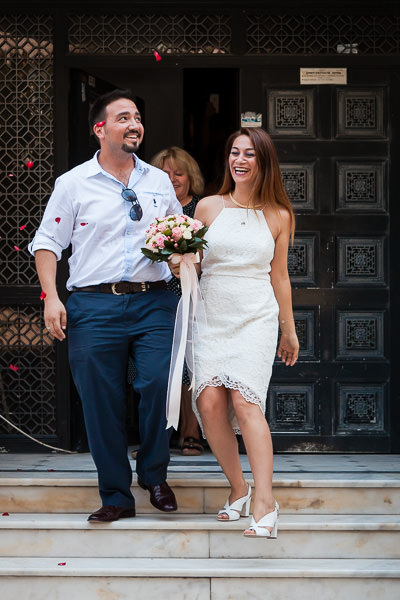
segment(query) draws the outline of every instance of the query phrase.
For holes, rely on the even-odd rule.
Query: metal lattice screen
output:
[[[55,415],[55,354],[53,342],[44,327],[41,310],[31,306],[24,307],[10,306],[0,309],[0,339],[2,368],[0,374],[0,411],[7,419],[31,435],[45,436],[54,435],[56,430]],[[7,433],[15,433],[12,428],[1,420],[0,425],[0,432]]]
[[[129,54],[134,55],[152,54],[155,50],[161,54],[206,54],[229,53],[231,46],[231,20],[229,16],[213,15],[209,16],[199,15],[102,15],[74,15],[69,17],[69,30],[68,34],[69,50],[71,54],[106,54],[110,55]]]
[[[0,63],[1,83],[0,106],[2,125],[0,132],[0,145],[2,157],[0,169],[0,201],[2,216],[0,223],[0,256],[1,284],[8,286],[29,286],[38,284],[33,260],[27,250],[27,245],[39,223],[53,183],[53,20],[46,16],[21,16],[0,17]],[[41,307],[13,306],[0,307],[0,413],[31,435],[47,436],[56,434],[55,413],[55,356],[53,344],[44,330]],[[0,432],[15,435],[15,431],[2,422]]]
[[[396,54],[400,53],[400,18],[396,16],[384,16],[314,15],[310,16],[294,15],[247,15],[247,54],[269,54],[292,55],[349,54],[354,53],[378,55]]]
[[[2,81],[0,104],[2,127],[0,131],[0,145],[2,156],[0,171],[0,189],[2,216],[0,224],[0,234],[2,241],[0,248],[1,274],[2,284],[13,285],[38,284],[33,262],[26,249],[29,241],[38,225],[53,182],[53,27],[51,17],[22,17],[1,17],[0,22],[0,70]]]

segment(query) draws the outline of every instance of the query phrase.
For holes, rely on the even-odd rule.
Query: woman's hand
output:
[[[298,358],[299,350],[299,344],[297,336],[295,332],[289,333],[282,333],[277,353],[278,356],[286,366],[293,366],[296,362]]]

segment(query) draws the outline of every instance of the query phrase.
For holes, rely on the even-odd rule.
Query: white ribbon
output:
[[[195,380],[195,374],[193,350],[193,334],[195,326],[197,334],[205,330],[206,324],[206,319],[203,299],[201,295],[198,279],[194,263],[199,262],[199,254],[190,253],[182,254],[173,253],[170,258],[171,263],[176,264],[180,263],[180,278],[182,293],[177,308],[172,348],[167,394],[166,410],[167,420],[167,429],[172,426],[177,431],[179,420],[182,380],[184,362],[186,358],[186,365],[191,376],[191,390],[194,386]]]

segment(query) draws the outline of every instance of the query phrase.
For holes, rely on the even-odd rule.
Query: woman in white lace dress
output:
[[[218,520],[237,520],[241,515],[248,516],[252,489],[243,476],[235,433],[242,433],[254,479],[255,491],[252,522],[244,535],[251,536],[276,537],[279,507],[272,494],[273,452],[270,432],[265,416],[265,402],[273,363],[276,351],[286,365],[295,365],[299,347],[293,319],[290,283],[287,268],[288,245],[294,230],[294,216],[282,182],[275,148],[268,134],[261,129],[243,129],[228,138],[226,150],[226,164],[224,181],[219,194],[202,199],[197,206],[195,216],[209,227],[206,237],[208,245],[202,258],[200,283],[205,302],[207,318],[207,334],[195,339],[195,379],[193,406],[203,431],[231,486],[231,493],[224,507],[218,514]],[[282,333],[277,351],[277,342],[279,325]]]

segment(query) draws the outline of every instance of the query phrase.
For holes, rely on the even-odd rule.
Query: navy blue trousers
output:
[[[72,293],[67,302],[67,316],[70,366],[73,378],[82,402],[90,449],[98,472],[99,490],[103,505],[114,505],[133,508],[135,502],[131,492],[132,472],[127,453],[126,410],[127,359],[131,356],[138,370],[133,386],[140,396],[139,407],[139,428],[141,444],[136,461],[137,476],[149,485],[156,485],[166,480],[169,458],[169,439],[171,430],[166,430],[165,407],[171,348],[176,309],[178,297],[169,290],[154,291],[118,296],[112,294],[79,292]]]

